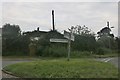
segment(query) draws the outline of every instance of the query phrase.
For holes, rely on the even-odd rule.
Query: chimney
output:
[[[109,27],[109,20],[107,23],[108,29]]]
[[[39,31],[39,27],[38,26],[37,31]]]
[[[52,19],[53,31],[55,31],[54,19],[54,10],[52,10]]]

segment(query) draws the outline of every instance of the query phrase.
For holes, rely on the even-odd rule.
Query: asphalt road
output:
[[[4,67],[9,65],[12,64],[23,62],[31,62],[28,60],[2,60],[2,68],[4,68]]]
[[[120,66],[117,65],[120,64],[120,60],[119,62],[120,57],[118,58],[119,57],[115,57],[113,58],[95,58],[95,60],[105,62],[111,63],[111,64],[115,65],[115,66],[120,68]],[[23,62],[29,62],[34,60],[2,60],[2,65],[3,69],[4,67],[9,65],[12,64]]]
[[[118,68],[120,68],[120,66],[117,65],[120,63],[118,59],[120,59],[120,58],[116,57],[114,58],[95,58],[95,60],[104,62],[113,64],[115,66]],[[4,67],[9,65],[12,64],[23,62],[29,62],[34,60],[2,60],[2,68],[4,68]],[[5,78],[17,78],[14,76],[10,75],[3,72],[2,73],[2,77]]]
[[[118,68],[120,68],[119,63],[120,65],[120,60],[119,62],[120,57],[115,57],[113,58],[97,58],[94,60],[105,62],[110,63],[117,67]]]
[[[4,68],[6,66],[17,63],[24,62],[29,62],[34,60],[2,60],[2,68]],[[3,71],[2,73],[2,78],[18,78],[18,77],[4,73]]]

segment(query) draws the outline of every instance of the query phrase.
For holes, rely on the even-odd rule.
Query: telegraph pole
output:
[[[55,31],[54,19],[54,10],[52,10],[52,19],[53,31]]]

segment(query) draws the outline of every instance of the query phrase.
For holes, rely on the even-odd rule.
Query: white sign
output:
[[[33,41],[38,41],[39,39],[39,37],[31,37],[30,40]]]
[[[70,40],[74,41],[74,35],[66,31],[64,31],[64,37]]]
[[[66,39],[56,39],[52,38],[51,37],[50,42],[59,42],[64,43],[68,43],[68,40]]]

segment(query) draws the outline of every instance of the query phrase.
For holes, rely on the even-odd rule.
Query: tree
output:
[[[13,51],[16,51],[21,49],[21,42],[23,42],[19,39],[21,39],[21,31],[19,25],[12,25],[8,23],[4,25],[3,24],[2,31],[2,44],[3,42],[2,46],[3,50],[3,55],[4,55],[9,52],[9,53]]]
[[[76,41],[72,42],[72,48],[73,50],[82,51],[94,51],[96,46],[96,42],[94,34],[93,34],[89,28],[84,25],[85,26],[76,25],[78,26],[72,26],[71,29],[68,30],[70,31],[74,34],[75,38],[75,40]]]
[[[84,25],[83,26],[77,25],[76,26],[72,26],[71,29],[68,29],[69,31],[72,30],[72,32],[73,34],[84,35],[88,34],[93,35],[95,35],[90,31],[92,30],[88,29],[88,27]]]
[[[3,39],[4,37],[7,38],[15,38],[21,35],[21,31],[19,25],[10,25],[9,23],[4,25],[3,26],[2,31],[3,31],[2,35],[3,33]]]

